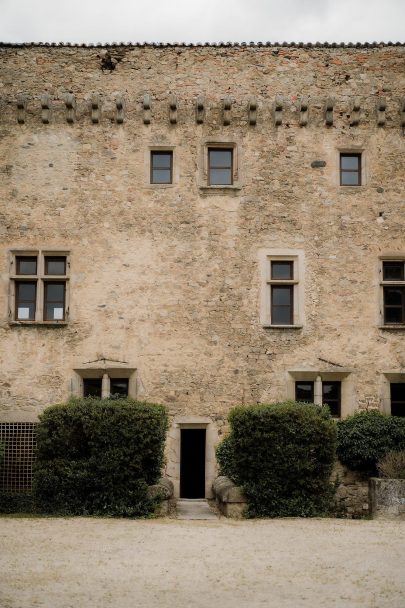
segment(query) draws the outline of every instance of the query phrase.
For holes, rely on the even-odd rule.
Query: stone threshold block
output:
[[[405,520],[405,479],[371,478],[369,481],[369,495],[370,513],[374,519],[383,519],[387,520],[398,519]]]
[[[242,518],[247,506],[247,499],[243,494],[241,488],[237,486],[228,478],[224,476],[219,476],[213,483],[213,490],[220,513],[226,517],[231,518]]]

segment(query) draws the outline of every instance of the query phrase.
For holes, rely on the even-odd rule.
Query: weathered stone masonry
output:
[[[404,326],[381,328],[381,258],[405,259],[404,225],[405,117],[405,46],[388,44],[355,46],[241,46],[123,45],[104,47],[25,45],[0,47],[0,331],[1,335],[0,422],[33,421],[46,406],[81,392],[81,378],[94,372],[129,376],[132,396],[167,404],[174,420],[168,450],[168,471],[178,492],[179,460],[179,430],[183,424],[207,427],[207,494],[214,474],[213,446],[233,404],[275,401],[293,396],[295,380],[321,378],[342,380],[342,415],[369,406],[389,411],[389,381],[405,382]],[[13,323],[9,260],[17,251],[63,251],[69,253],[69,315],[66,323]],[[300,322],[293,328],[265,327],[260,260],[273,253],[293,251],[300,260],[299,292]],[[207,187],[204,163],[209,143],[234,147],[235,177],[233,188]],[[150,149],[173,150],[173,184],[165,187],[150,184]],[[362,186],[339,186],[339,155],[340,151],[362,153]]]

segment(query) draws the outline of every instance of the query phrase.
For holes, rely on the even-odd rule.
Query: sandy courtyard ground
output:
[[[348,521],[332,519],[304,520],[297,519],[236,522],[222,519],[217,522],[162,520],[136,521],[82,518],[62,519],[36,519],[0,518],[0,608],[150,608],[253,608],[257,607],[278,608],[358,608],[405,608],[405,522]]]

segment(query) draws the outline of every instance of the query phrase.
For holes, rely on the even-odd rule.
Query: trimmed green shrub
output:
[[[159,477],[163,462],[164,445],[167,427],[167,415],[164,406],[137,402],[131,399],[101,399],[89,398],[73,400],[66,404],[53,406],[44,411],[37,428],[37,456],[34,466],[34,492],[38,508],[43,512],[56,514],[93,515],[109,515],[134,517],[145,516],[153,512],[155,504],[147,495],[147,486],[156,483]]]
[[[315,405],[292,402],[267,405],[243,406],[234,408],[229,415],[231,433],[217,450],[221,471],[241,486],[248,500],[248,517],[313,516],[325,514],[331,506],[334,490],[330,477],[334,461],[336,434],[335,425],[327,409]]]
[[[27,492],[13,493],[8,493],[0,491],[0,513],[8,514],[15,513],[35,513],[35,507],[34,498],[32,494]]]
[[[358,412],[337,423],[337,456],[342,463],[351,469],[362,472],[366,475],[377,475],[377,464],[388,452],[405,450],[405,419],[383,414],[376,410]]]

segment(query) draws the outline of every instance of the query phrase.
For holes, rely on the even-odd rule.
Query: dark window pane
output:
[[[36,299],[36,283],[17,283],[17,296],[18,300],[33,301]]]
[[[153,168],[157,169],[162,168],[170,169],[171,168],[172,160],[172,153],[166,152],[152,152],[152,164]]]
[[[64,320],[64,304],[62,303],[48,303],[46,304],[45,315],[45,319],[48,320]]]
[[[284,279],[286,280],[293,279],[293,261],[271,261],[271,278],[280,280]]]
[[[341,185],[360,185],[359,174],[360,173],[354,172],[342,172],[341,175]]]
[[[285,306],[290,306],[292,298],[292,291],[290,287],[278,286],[272,286],[272,299],[273,305],[280,306],[280,305]]]
[[[314,399],[314,383],[310,381],[306,382],[295,382],[295,397],[296,401],[303,401],[307,402],[312,403]]]
[[[388,305],[392,305],[401,306],[403,301],[404,290],[405,288],[386,287],[384,288],[385,304]]]
[[[65,285],[64,283],[46,283],[46,298],[47,302],[53,302],[64,301]]]
[[[157,184],[169,184],[172,182],[171,177],[171,171],[166,169],[153,169],[152,174],[152,183]]]
[[[391,383],[390,387],[391,389],[391,414],[395,416],[405,417],[405,383]]]
[[[324,405],[328,405],[332,416],[340,417],[341,409],[341,382],[335,382],[322,382],[322,401]]]
[[[83,393],[84,397],[90,396],[97,397],[101,398],[102,390],[102,379],[83,379]]]
[[[359,155],[346,155],[342,154],[341,157],[341,168],[344,170],[353,170],[358,171],[359,169],[359,162],[360,158]]]
[[[384,320],[386,324],[391,324],[389,323],[398,324],[402,324],[404,321],[402,308],[387,308],[386,306],[385,311]]]
[[[129,382],[127,378],[121,379],[111,378],[110,381],[110,395],[117,395],[124,396],[124,397],[128,396],[128,386]]]
[[[37,258],[31,256],[29,257],[17,257],[16,260],[17,269],[16,273],[22,275],[33,275],[37,274]]]
[[[48,275],[64,275],[66,272],[66,257],[45,257],[45,273]]]
[[[212,149],[209,152],[209,164],[210,168],[222,168],[226,167],[231,168],[232,164],[232,150],[216,149],[218,150]]]
[[[283,307],[273,306],[272,311],[271,323],[274,325],[292,325],[291,312],[290,307]]]
[[[210,169],[210,185],[232,185],[232,173],[230,169]]]
[[[404,262],[383,262],[383,281],[404,281]]]

